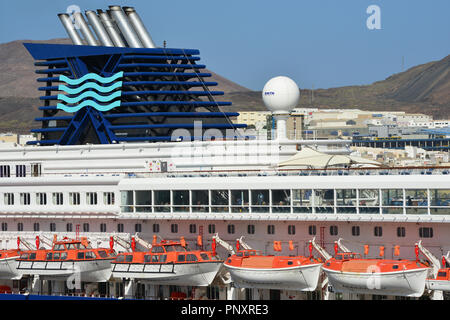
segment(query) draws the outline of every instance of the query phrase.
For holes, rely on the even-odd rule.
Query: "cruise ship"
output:
[[[206,80],[210,75],[200,63],[199,50],[157,47],[134,8],[111,6],[107,9],[58,15],[73,44],[67,45],[24,43],[35,61],[42,113],[41,128],[32,130],[38,139],[25,145],[1,146],[0,151],[0,249],[4,252],[19,251],[13,259],[0,256],[0,290],[8,293],[46,295],[75,295],[141,299],[169,299],[173,298],[234,300],[313,299],[445,299],[448,291],[433,290],[422,281],[415,292],[397,289],[357,290],[350,285],[332,283],[342,278],[315,270],[316,284],[306,290],[292,290],[293,286],[265,283],[275,275],[268,273],[255,280],[243,279],[238,284],[225,266],[214,269],[215,275],[197,285],[181,279],[158,278],[146,281],[136,270],[133,278],[126,275],[127,252],[142,251],[155,253],[169,243],[182,243],[181,247],[196,250],[191,259],[201,259],[203,252],[215,252],[214,266],[232,256],[260,255],[255,265],[272,257],[283,256],[289,265],[291,257],[314,257],[314,262],[347,257],[337,251],[359,253],[366,259],[413,261],[428,279],[437,277],[436,270],[446,268],[450,243],[450,189],[449,168],[386,168],[372,161],[351,157],[348,140],[290,140],[286,134],[286,120],[298,99],[299,89],[293,81],[284,77],[277,77],[268,82],[262,93],[264,101],[276,120],[275,139],[263,140],[243,134],[245,126],[229,120],[239,114],[226,111],[231,103],[218,100],[224,93],[210,89],[218,83]],[[121,273],[109,272],[102,281],[82,280],[77,285],[37,270],[63,267],[52,262],[69,239],[74,239],[77,250],[93,248],[104,255],[102,262],[117,256],[115,266],[121,266]],[[48,256],[41,261],[28,261],[42,249]],[[142,254],[141,263],[145,271],[147,258]]]

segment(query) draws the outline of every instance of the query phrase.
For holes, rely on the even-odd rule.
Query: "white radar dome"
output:
[[[283,76],[279,76],[271,79],[266,83],[263,89],[262,94],[263,101],[265,105],[272,113],[279,114],[290,113],[296,106],[300,98],[300,92],[299,88],[295,82],[291,79],[287,77]]]

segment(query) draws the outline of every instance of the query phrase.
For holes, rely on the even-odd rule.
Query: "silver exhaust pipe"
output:
[[[109,6],[109,12],[112,18],[117,24],[122,34],[127,42],[129,47],[138,48],[144,48],[136,33],[129,21],[128,18],[122,10],[120,6]]]
[[[81,12],[74,12],[73,15],[76,22],[80,28],[81,32],[82,33],[84,38],[88,45],[93,46],[98,46],[98,42],[97,41],[86,22]]]
[[[116,28],[114,21],[112,21],[108,14],[102,10],[97,10],[97,11],[101,21],[108,34],[116,47],[126,47],[126,45]]]
[[[62,14],[58,14],[58,16],[62,23],[67,33],[71,39],[74,45],[82,45],[84,44],[80,36],[74,27],[74,26],[68,14],[64,13],[60,13]]]
[[[123,7],[124,12],[126,13],[133,27],[142,43],[145,48],[156,48],[156,46],[142,21],[140,17],[133,7]]]
[[[107,32],[96,13],[94,11],[88,10],[85,13],[89,23],[97,36],[97,37],[99,41],[102,46],[113,47],[114,47],[114,43],[113,42],[110,38]]]

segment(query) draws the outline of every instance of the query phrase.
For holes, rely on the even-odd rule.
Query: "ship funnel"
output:
[[[131,24],[126,14],[122,10],[120,6],[109,6],[109,12],[112,18],[117,24],[124,37],[127,42],[129,47],[138,48],[143,48],[143,46]]]
[[[98,43],[85,20],[81,12],[74,12],[73,14],[75,21],[79,27],[87,44],[91,46],[98,46]]]
[[[133,27],[142,43],[145,48],[156,48],[156,46],[142,21],[140,17],[133,7],[123,7],[124,12],[126,13]]]
[[[97,15],[94,11],[88,10],[85,13],[89,23],[97,36],[98,39],[101,45],[104,46],[113,47],[114,45],[105,28]]]
[[[104,11],[99,9],[97,11],[101,21],[108,34],[116,47],[126,47],[126,45],[124,41],[120,35],[114,23],[109,16],[108,13],[104,12]]]
[[[57,14],[62,23],[67,33],[71,39],[74,45],[82,45],[84,44],[80,36],[76,30],[68,14],[64,13],[60,14]]]

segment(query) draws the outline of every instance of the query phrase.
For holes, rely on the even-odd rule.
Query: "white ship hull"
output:
[[[196,286],[206,286],[210,285],[216,276],[222,265],[221,261],[215,262],[197,263],[175,264],[126,264],[122,263],[112,264],[112,274],[113,278],[126,278],[137,279],[141,282],[162,285]]]
[[[231,276],[233,282],[236,287],[245,288],[272,289],[306,291],[314,291],[317,287],[321,268],[321,264],[312,264],[314,265],[299,266],[295,267],[272,269],[242,268],[225,265]]]
[[[104,259],[106,260],[84,261],[75,261],[77,262],[69,261],[60,262],[54,261],[49,262],[41,261],[19,261],[17,268],[21,275],[39,275],[42,279],[51,280],[66,280],[71,278],[75,281],[90,282],[105,282],[109,280],[111,276],[111,260]]]
[[[17,260],[16,262],[17,257],[9,257],[11,258],[0,259],[0,279],[15,280],[17,280],[21,278],[21,274],[18,272],[17,267]]]
[[[450,281],[448,280],[443,280],[427,279],[426,282],[426,288],[430,290],[431,290],[450,291]]]
[[[339,292],[362,294],[389,295],[415,297],[421,297],[424,291],[426,278],[428,273],[428,269],[418,269],[394,272],[378,273],[367,273],[345,272],[337,271],[323,268],[334,291]]]

